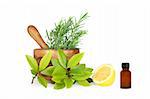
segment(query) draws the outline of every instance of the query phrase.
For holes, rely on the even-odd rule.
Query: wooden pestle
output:
[[[35,26],[31,25],[29,25],[27,29],[27,30],[29,34],[38,44],[42,49],[48,49],[48,45],[45,43],[40,34],[36,28]]]

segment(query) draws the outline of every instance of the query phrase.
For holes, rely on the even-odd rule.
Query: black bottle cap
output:
[[[122,68],[126,68],[129,69],[129,63],[122,63]]]

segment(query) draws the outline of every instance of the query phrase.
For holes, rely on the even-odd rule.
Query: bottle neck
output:
[[[123,70],[129,70],[129,68],[123,68]]]

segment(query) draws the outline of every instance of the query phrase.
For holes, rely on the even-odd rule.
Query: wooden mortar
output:
[[[43,56],[49,52],[47,51],[51,51],[52,55],[52,58],[50,59],[58,59],[58,54],[57,50],[51,49],[34,49],[34,57],[37,61],[39,65],[39,63],[40,61]],[[79,53],[79,49],[72,49],[68,50],[63,50],[63,51],[67,57],[67,61],[68,60],[74,55],[78,53]],[[51,80],[51,77],[49,76],[43,75],[45,78],[46,79],[49,81]],[[48,66],[52,66],[51,61]]]
[[[48,53],[49,50],[52,54],[52,59],[58,59],[58,55],[57,50],[53,49],[34,49],[34,57],[37,61],[39,63],[41,59],[44,55]],[[79,53],[79,49],[66,49],[68,50],[63,50],[63,51],[67,57],[67,59],[69,59],[74,55],[78,53]],[[49,64],[50,66],[52,65],[50,64]]]

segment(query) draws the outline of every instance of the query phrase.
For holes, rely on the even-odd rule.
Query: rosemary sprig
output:
[[[84,13],[86,14],[81,15],[78,21],[75,17],[70,17],[67,19],[61,19],[56,25],[55,23],[55,28],[53,29],[49,32],[46,30],[46,34],[48,39],[47,44],[48,44],[50,49],[75,49],[78,45],[80,41],[80,39],[83,35],[87,34],[87,30],[82,30],[83,25],[85,24],[82,22],[88,18],[88,13]]]

